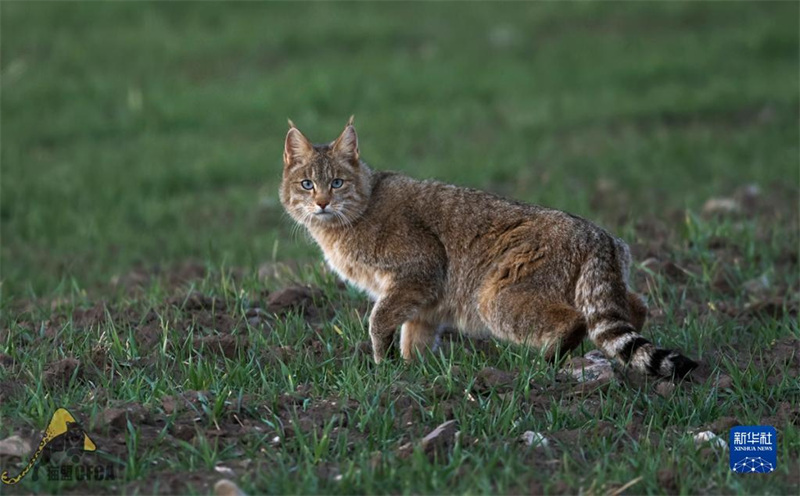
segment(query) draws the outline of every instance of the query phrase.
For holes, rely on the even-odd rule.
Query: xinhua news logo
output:
[[[775,428],[771,426],[739,426],[731,429],[730,434],[730,467],[733,472],[740,473],[771,473],[777,468],[777,433]]]

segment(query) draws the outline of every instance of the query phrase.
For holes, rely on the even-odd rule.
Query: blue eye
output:
[[[340,188],[343,184],[343,180],[338,178],[335,178],[331,183],[331,187],[335,189]]]
[[[310,190],[314,188],[314,185],[312,181],[307,179],[300,182],[301,186],[306,190]]]

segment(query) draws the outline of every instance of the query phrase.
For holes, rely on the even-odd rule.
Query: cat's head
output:
[[[283,179],[280,190],[281,203],[294,220],[309,227],[324,226],[331,227],[348,225],[361,216],[367,205],[371,189],[370,171],[359,159],[358,139],[351,117],[340,136],[330,143],[313,145],[289,120],[290,128],[285,138]]]

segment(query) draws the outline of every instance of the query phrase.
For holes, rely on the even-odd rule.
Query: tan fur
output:
[[[629,291],[627,284],[631,253],[625,243],[587,220],[556,210],[507,200],[485,192],[429,181],[420,181],[395,173],[374,171],[361,161],[357,136],[351,119],[340,136],[331,143],[313,146],[291,122],[286,138],[281,201],[291,217],[306,227],[325,254],[326,262],[344,279],[368,293],[376,301],[369,320],[375,362],[383,360],[397,328],[401,327],[401,355],[407,359],[434,344],[439,325],[454,325],[464,333],[489,335],[543,349],[551,359],[576,347],[587,334],[605,354],[620,359],[638,370],[662,376],[685,375],[697,364],[674,352],[658,349],[638,334],[647,313],[642,299]],[[302,188],[303,180],[313,182],[312,190]]]
[[[401,328],[401,336],[400,347],[402,357],[407,360],[412,359],[417,353],[421,353],[435,345],[437,328],[436,323],[426,321],[418,317],[417,319],[406,321]]]

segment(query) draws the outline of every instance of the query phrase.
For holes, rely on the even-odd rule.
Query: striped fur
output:
[[[673,377],[684,377],[697,366],[695,362],[674,351],[658,348],[640,334],[635,324],[634,307],[643,304],[639,298],[631,293],[627,285],[627,278],[631,261],[629,248],[623,242],[608,235],[600,240],[596,249],[584,265],[576,285],[576,306],[586,318],[589,339],[606,355],[617,359],[639,372],[656,376]]]

